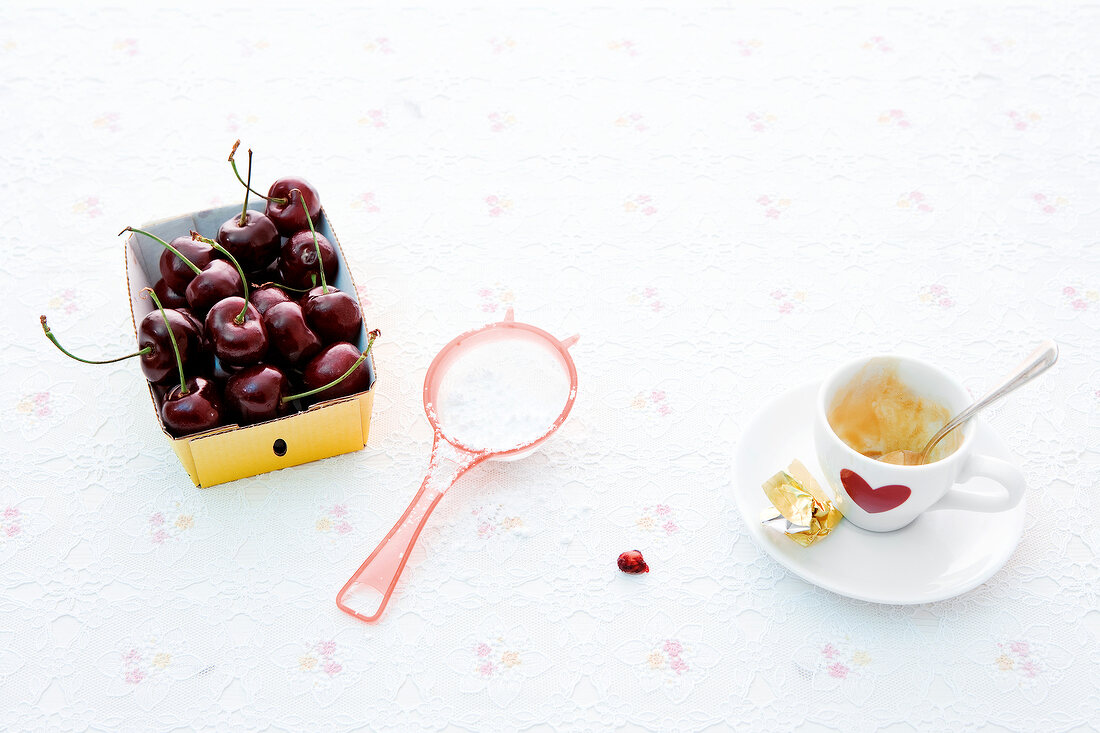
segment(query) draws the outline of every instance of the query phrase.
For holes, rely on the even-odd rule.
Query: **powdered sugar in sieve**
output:
[[[451,364],[442,378],[434,407],[441,430],[449,437],[476,451],[505,451],[534,441],[546,434],[567,403],[571,387],[570,379],[558,356],[543,344],[523,339],[511,339],[472,346]]]

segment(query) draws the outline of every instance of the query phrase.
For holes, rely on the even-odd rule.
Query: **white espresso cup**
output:
[[[845,364],[825,378],[817,395],[814,432],[815,445],[821,468],[837,499],[839,509],[848,520],[864,529],[883,532],[904,528],[925,511],[947,509],[987,512],[1001,512],[1015,507],[1022,497],[1025,487],[1024,475],[1017,467],[1002,460],[973,453],[975,420],[955,430],[964,432],[962,442],[954,452],[938,461],[918,466],[895,465],[878,461],[863,455],[846,444],[832,429],[827,416],[835,395],[868,365],[895,368],[898,378],[917,395],[945,406],[953,416],[973,402],[965,388],[949,374],[922,360],[900,355],[882,355],[861,358]],[[1000,484],[1004,491],[979,492],[957,487],[975,477],[986,477]],[[913,446],[918,452],[923,446]]]

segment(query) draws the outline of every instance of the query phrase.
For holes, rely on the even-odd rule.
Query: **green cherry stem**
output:
[[[146,347],[136,352],[123,356],[106,360],[89,360],[78,357],[74,355],[61,346],[59,342],[48,326],[46,315],[40,315],[40,323],[46,337],[65,355],[77,361],[89,364],[107,364],[122,361],[137,356],[143,356],[153,351],[151,346]]]
[[[252,152],[250,148],[248,151],[249,158],[247,174],[248,182],[246,185],[246,192],[239,222],[239,227],[244,227],[246,224],[246,216],[248,201],[248,197],[250,190],[252,159]]]
[[[157,241],[180,259],[198,276],[203,271],[186,257],[177,249],[167,242],[159,237],[147,231],[131,227],[127,227],[118,234],[120,235],[128,231],[149,237]]]
[[[337,385],[354,372],[370,354],[374,342],[381,334],[380,330],[375,329],[370,332],[367,346],[360,356],[344,374],[324,386],[295,395],[280,398],[282,403],[287,403],[297,399],[305,398],[324,391]]]
[[[251,284],[251,286],[254,290],[269,287],[274,287],[282,290],[300,293],[308,293],[311,288],[305,289],[292,287],[281,283],[273,282],[267,282],[259,285]]]
[[[317,255],[322,290],[322,294],[327,294],[327,285],[324,272],[324,265],[319,243],[312,219],[309,213],[304,199],[304,195],[300,189],[296,188],[290,190],[291,194],[297,192],[311,232],[312,233]]]
[[[249,288],[247,278],[243,269],[234,256],[220,244],[213,240],[203,237],[196,232],[192,230],[191,235],[193,240],[200,241],[209,244],[216,250],[225,255],[236,268],[240,275],[244,292],[244,305],[241,312],[235,317],[234,322],[238,325],[244,324],[249,302]]]
[[[183,368],[182,360],[174,333],[168,321],[164,308],[152,288],[147,287],[142,289],[141,293],[147,293],[154,303],[160,312],[166,326],[175,357],[180,377],[180,391],[181,395],[186,395],[189,391],[186,384]]]
[[[239,181],[248,191],[268,201],[283,205],[289,203],[289,199],[266,196],[250,188],[250,178],[248,183],[239,175],[235,160],[235,153],[241,141],[237,140],[234,144],[228,159],[231,164],[234,173]],[[249,150],[250,155],[251,157],[251,150]]]

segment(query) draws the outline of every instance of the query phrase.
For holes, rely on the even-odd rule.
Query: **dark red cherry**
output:
[[[187,285],[185,295],[192,310],[197,314],[206,314],[216,303],[230,296],[239,296],[244,292],[242,279],[237,269],[227,260],[218,259],[211,262]]]
[[[162,304],[165,308],[170,308],[177,309],[188,305],[185,295],[170,288],[162,277],[155,284],[153,288],[155,294],[159,297]]]
[[[292,299],[288,296],[284,290],[274,285],[267,285],[250,291],[249,300],[254,305],[261,315],[264,315],[269,308],[278,303],[292,302]]]
[[[308,364],[303,374],[303,382],[308,390],[320,388],[342,376],[361,357],[361,353],[352,343],[342,342],[332,344],[322,349]],[[368,390],[373,383],[374,377],[371,358],[367,358],[342,382],[309,398],[312,402],[316,402],[354,394]]]
[[[262,317],[273,349],[289,364],[296,367],[308,361],[320,351],[323,345],[321,340],[313,330],[307,325],[301,307],[294,301],[273,304]]]
[[[265,212],[275,225],[281,235],[288,237],[299,231],[309,229],[306,214],[307,209],[315,227],[318,226],[321,209],[321,203],[317,190],[305,180],[297,177],[287,177],[276,180],[269,189],[268,197],[277,201],[268,201]],[[292,191],[297,188],[301,193]],[[304,196],[305,209],[302,202]]]
[[[291,405],[281,399],[289,394],[289,381],[285,373],[277,367],[266,364],[256,364],[242,369],[229,378],[225,390],[225,401],[231,412],[242,426],[271,419],[289,413]]]
[[[318,286],[308,292],[302,301],[302,308],[307,324],[326,343],[357,340],[362,330],[362,316],[358,303],[354,297],[331,286],[325,288]]]
[[[218,301],[231,295],[245,292],[241,274],[235,266],[226,260],[209,258],[217,251],[213,240],[199,241],[201,237],[193,230],[190,238],[178,237],[170,243],[147,231],[126,226],[120,234],[128,232],[152,238],[163,246],[169,259],[161,258],[161,268],[166,284],[177,292],[184,292],[189,308],[201,317]],[[172,272],[177,266],[187,269],[189,276],[184,286],[179,285]],[[205,263],[202,267],[185,254],[184,249],[199,246],[197,259]]]
[[[239,296],[232,296],[219,301],[210,310],[205,319],[205,329],[208,339],[212,342],[214,352],[218,359],[229,366],[245,366],[257,363],[263,359],[267,352],[269,343],[266,331],[260,315],[256,308]],[[239,324],[236,319],[241,313],[244,308],[244,318]]]
[[[246,271],[250,272],[262,270],[267,267],[279,256],[280,246],[280,235],[273,222],[263,213],[253,210],[247,210],[244,215],[244,223],[242,224],[240,215],[235,215],[221,225],[215,239],[231,253]]]
[[[138,344],[140,349],[150,348],[149,352],[139,358],[142,371],[148,380],[157,384],[178,383],[179,378],[175,356],[164,319],[159,310],[153,310],[144,316],[138,325]],[[165,309],[164,314],[171,326],[185,368],[196,361],[199,351],[198,335],[192,323],[182,314],[172,309]]]
[[[330,282],[334,279],[338,271],[338,261],[335,249],[325,236],[318,234],[315,246],[312,232],[308,229],[293,235],[282,244],[279,256],[279,274],[285,284],[295,288],[311,288],[320,284],[317,251],[319,246],[324,267],[326,280]]]
[[[179,293],[185,293],[189,283],[196,277],[196,273],[167,248],[161,254],[159,261],[159,269],[167,286]],[[181,236],[174,239],[169,243],[174,247],[201,270],[216,258],[216,252],[211,246],[205,243],[193,240],[188,236]]]
[[[187,394],[183,393],[180,385],[176,385],[168,391],[162,402],[160,412],[163,423],[170,433],[178,437],[212,429],[222,424],[223,411],[222,400],[217,387],[214,383],[202,377],[191,377],[186,379]]]

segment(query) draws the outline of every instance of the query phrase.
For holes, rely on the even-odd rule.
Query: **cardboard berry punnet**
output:
[[[376,377],[367,391],[318,403],[307,410],[246,427],[229,425],[180,438],[173,437],[161,426],[184,468],[196,486],[202,488],[361,449],[367,444]],[[150,299],[139,296],[143,288],[152,287],[159,277],[158,262],[163,249],[156,241],[131,233],[126,242],[126,271],[135,335],[138,323],[154,306]],[[168,241],[194,230],[203,236],[213,238],[221,224],[242,209],[238,204],[188,214],[143,225],[144,229]],[[330,284],[358,299],[356,288],[338,239],[332,229],[326,213],[322,210],[319,220],[315,222],[317,233],[325,236],[334,245],[339,263],[338,273]],[[358,349],[366,348],[368,337],[364,324],[356,343]],[[152,386],[148,385],[155,412],[160,423],[157,397]],[[250,209],[263,210],[264,201],[249,205]],[[372,374],[377,374],[372,353],[369,358]]]

